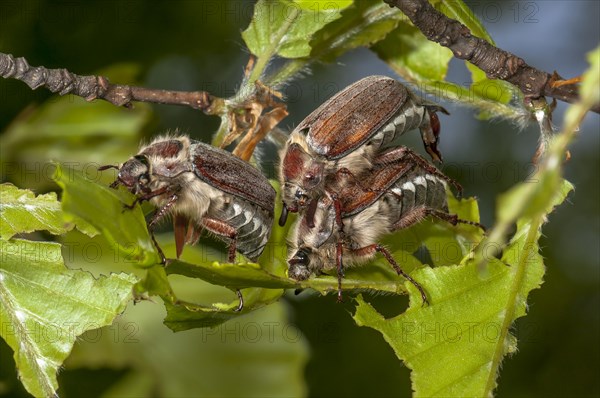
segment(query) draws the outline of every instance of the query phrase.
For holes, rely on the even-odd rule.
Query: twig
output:
[[[448,17],[438,11],[426,0],[383,0],[391,6],[399,8],[424,35],[428,39],[450,49],[456,58],[467,60],[484,71],[489,79],[499,79],[504,80],[518,87],[526,97],[535,99],[544,96],[552,97],[565,102],[572,103],[578,101],[578,92],[579,86],[575,84],[557,84],[557,81],[562,80],[556,73],[552,74],[539,70],[528,65],[522,58],[494,46],[483,39],[473,36],[468,28],[459,22]],[[595,104],[590,110],[600,114],[600,104]]]
[[[11,54],[0,53],[0,76],[6,78],[13,78],[23,82],[33,89],[45,87],[52,92],[62,95],[71,94],[82,97],[88,101],[99,99],[107,101],[117,106],[132,107],[132,101],[179,105],[184,105],[203,111],[208,114],[219,114],[223,105],[223,100],[204,91],[196,91],[192,92],[163,90],[116,84],[112,84],[105,76],[83,76],[77,75],[65,69],[49,69],[42,66],[31,67],[24,58],[14,58]]]

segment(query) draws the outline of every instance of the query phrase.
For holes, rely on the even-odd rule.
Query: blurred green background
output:
[[[356,326],[349,315],[353,303],[336,304],[334,297],[320,297],[307,291],[295,296],[291,292],[279,303],[213,330],[196,330],[174,334],[162,325],[163,310],[158,302],[130,307],[114,326],[81,337],[59,377],[61,396],[406,396],[410,395],[409,373],[376,331]],[[56,68],[64,67],[78,74],[106,73],[115,82],[133,82],[153,88],[208,91],[217,96],[232,96],[238,86],[248,55],[240,35],[252,16],[253,1],[20,1],[0,1],[0,51],[27,58],[30,64]],[[565,176],[577,187],[567,202],[551,216],[541,241],[547,269],[544,285],[530,296],[529,315],[515,324],[514,332],[519,339],[519,352],[504,362],[497,396],[598,396],[600,392],[600,245],[599,116],[588,115],[571,150]],[[83,166],[120,162],[135,152],[140,139],[175,128],[208,142],[220,120],[183,107],[137,105],[133,112],[100,103],[87,104],[70,96],[59,100],[44,90],[33,91],[19,81],[0,79],[0,151],[3,179],[40,193],[54,189],[45,161],[54,159]],[[599,1],[559,1],[467,2],[500,46],[519,55],[536,67],[571,78],[586,69],[585,54],[598,44],[600,11]],[[503,121],[478,121],[473,110],[445,102],[452,115],[442,117],[442,149],[446,162],[444,170],[462,183],[466,194],[479,197],[483,224],[493,225],[495,197],[530,174],[538,136],[534,126],[523,130]],[[320,103],[345,86],[369,74],[394,74],[374,55],[364,48],[345,55],[334,64],[314,65],[309,72],[284,87],[290,113],[280,126],[289,130]],[[132,266],[116,263],[107,252],[90,260],[88,238],[73,233],[65,238],[65,259],[70,266],[98,273]],[[26,396],[16,377],[10,349],[0,341],[0,396]],[[175,282],[182,293],[204,300],[232,300],[232,294],[225,289],[182,279]],[[381,296],[369,298],[385,315],[394,315],[406,306],[406,297]],[[273,178],[276,147],[268,143],[260,146],[265,171]],[[470,81],[465,66],[453,61],[448,79],[462,84]],[[554,122],[560,126],[565,105],[559,103]],[[416,133],[403,143],[420,149]]]

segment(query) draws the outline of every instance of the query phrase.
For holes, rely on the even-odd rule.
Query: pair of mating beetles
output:
[[[341,287],[344,265],[364,262],[378,252],[383,254],[397,272],[416,286],[425,302],[426,296],[422,287],[401,269],[387,250],[377,243],[382,235],[413,225],[430,214],[454,224],[463,221],[448,213],[446,201],[446,186],[449,182],[460,191],[460,186],[414,152],[403,146],[382,149],[396,137],[412,129],[419,128],[427,151],[434,160],[442,161],[437,148],[439,125],[436,113],[445,109],[417,98],[396,80],[381,76],[371,76],[354,83],[323,104],[302,121],[291,134],[281,154],[281,175],[283,208],[279,223],[284,226],[289,212],[299,212],[291,237],[288,276],[299,281],[335,267],[338,275],[338,297],[341,297]],[[237,251],[255,262],[268,242],[274,215],[275,192],[267,180],[257,169],[228,152],[182,136],[158,138],[118,168],[118,178],[111,186],[123,185],[137,196],[136,202],[149,201],[158,208],[148,223],[151,234],[155,224],[167,214],[173,215],[177,257],[186,243],[194,244],[204,228],[229,244],[229,261],[233,262]],[[164,262],[166,257],[154,242]],[[240,310],[244,304],[239,292]]]

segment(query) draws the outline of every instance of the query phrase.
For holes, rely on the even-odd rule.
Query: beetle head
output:
[[[120,168],[116,181],[111,186],[115,187],[119,184],[124,185],[128,190],[134,194],[146,193],[150,191],[148,185],[150,182],[150,169],[148,160],[145,155],[136,155],[123,164]]]
[[[293,143],[288,146],[282,162],[282,192],[283,208],[279,223],[282,227],[285,223],[288,212],[297,212],[307,207],[318,195],[322,189],[323,182],[324,164],[305,152],[298,143]]]

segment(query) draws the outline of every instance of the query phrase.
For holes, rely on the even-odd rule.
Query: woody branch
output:
[[[99,99],[107,101],[117,106],[132,107],[134,101],[163,104],[182,105],[203,111],[208,114],[218,113],[223,99],[215,97],[204,91],[195,91],[191,92],[154,89],[126,85],[112,84],[105,76],[83,76],[72,73],[65,69],[49,69],[42,66],[33,67],[23,58],[14,58],[11,54],[0,53],[0,76],[4,78],[13,78],[23,82],[33,89],[45,87],[52,92],[62,95],[71,94],[82,97],[89,101]]]
[[[521,58],[511,53],[498,48],[483,39],[473,36],[468,28],[459,22],[448,17],[437,10],[426,0],[383,0],[391,6],[399,8],[424,35],[427,39],[450,49],[456,58],[467,60],[484,71],[488,78],[504,80],[518,87],[526,98],[538,98],[546,96],[570,103],[576,102],[579,98],[578,93],[579,86],[575,84],[556,84],[561,78],[530,66]],[[596,104],[591,110],[600,114],[600,104]]]

